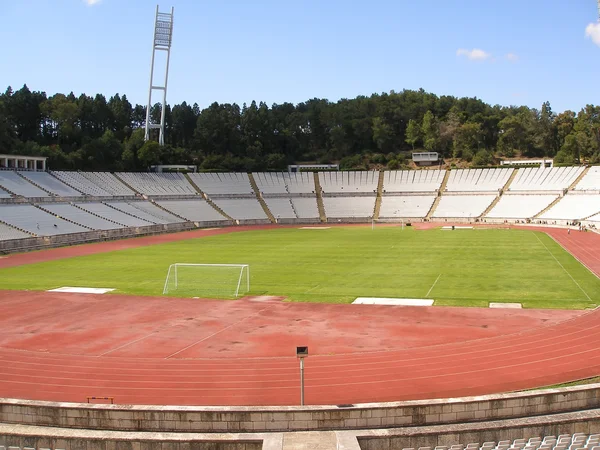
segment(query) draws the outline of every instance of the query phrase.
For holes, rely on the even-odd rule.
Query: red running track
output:
[[[299,395],[298,362],[292,354],[296,345],[310,345],[311,355],[306,362],[306,404],[339,404],[478,395],[529,388],[594,376],[600,373],[600,311],[493,310],[469,308],[431,308],[283,303],[277,300],[248,299],[235,302],[105,296],[0,291],[0,397],[83,402],[87,396],[111,396],[120,404],[247,405],[276,405],[297,404]],[[596,273],[600,273],[600,235],[544,228],[550,235]],[[68,257],[68,250],[87,251],[95,245],[60,249],[60,257]],[[146,238],[107,244],[147,245]],[[15,263],[30,254],[0,260]],[[48,258],[42,251],[34,255]]]

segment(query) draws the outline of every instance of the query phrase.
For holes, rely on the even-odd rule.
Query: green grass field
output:
[[[338,227],[324,230],[286,229],[242,232],[42,263],[0,270],[0,289],[44,290],[65,286],[78,286],[116,288],[115,294],[161,295],[168,267],[172,263],[230,263],[249,264],[251,269],[251,293],[287,296],[291,301],[350,302],[360,296],[418,298],[433,298],[436,305],[488,306],[488,302],[519,302],[530,308],[594,308],[600,301],[600,280],[545,234],[522,230],[469,230],[447,231],[439,230],[417,231],[411,228],[383,227],[372,230],[367,227]],[[175,291],[177,296],[206,296],[231,297],[239,270],[222,276],[229,278],[227,290],[203,292],[200,284],[216,277],[215,272],[197,270],[187,274],[187,281],[193,289]],[[179,285],[184,289],[186,276],[181,275]]]

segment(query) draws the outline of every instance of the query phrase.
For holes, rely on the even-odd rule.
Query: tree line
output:
[[[215,102],[202,110],[197,104],[184,103],[166,107],[165,147],[161,147],[154,141],[144,142],[145,106],[131,104],[125,95],[116,94],[107,99],[102,95],[47,94],[39,91],[31,91],[26,85],[15,91],[9,86],[0,97],[0,153],[47,156],[52,169],[89,170],[145,170],[152,164],[197,164],[201,170],[226,170],[237,171],[284,170],[287,164],[298,162],[339,163],[344,169],[365,169],[375,167],[394,169],[406,167],[412,150],[436,151],[448,158],[478,166],[493,164],[498,157],[553,157],[558,164],[600,163],[600,106],[587,105],[578,112],[568,111],[554,113],[548,101],[539,109],[526,107],[490,105],[479,99],[437,95],[420,90],[407,90],[339,100],[335,102],[316,98],[297,104],[287,103],[268,105],[264,102],[241,105]],[[162,107],[158,103],[151,108],[152,121],[159,122]]]

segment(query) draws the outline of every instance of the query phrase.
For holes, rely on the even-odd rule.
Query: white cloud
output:
[[[489,59],[493,55],[480,49],[475,48],[471,50],[463,49],[458,49],[456,53],[457,56],[465,56],[470,60],[477,61],[481,61]]]
[[[598,23],[591,23],[587,26],[585,31],[586,35],[586,37],[591,38],[594,43],[599,46],[600,46],[600,22],[596,22]]]
[[[102,1],[100,0],[82,0],[89,6],[93,6],[100,3]]]
[[[506,59],[511,62],[515,62],[518,61],[519,57],[519,56],[513,53],[509,53],[505,55]]]

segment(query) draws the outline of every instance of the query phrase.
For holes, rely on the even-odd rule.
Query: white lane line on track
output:
[[[272,307],[268,306],[255,313],[248,316],[244,317],[238,321],[225,327],[220,330],[193,343],[165,357],[164,359],[169,359],[176,355],[181,353],[186,350],[194,346],[215,336],[239,324],[247,319],[255,316]]]
[[[440,273],[431,287],[425,296],[425,298],[428,298],[431,292],[432,291],[439,280],[442,274]]]
[[[96,357],[101,357],[128,346],[134,344],[151,336],[157,333],[158,332],[154,331],[153,332],[134,340],[123,344],[117,347],[100,354]]]
[[[548,248],[535,232],[533,232],[538,240],[555,260],[559,265],[577,286],[584,294],[590,302],[592,300],[587,293],[579,284],[554,255]]]
[[[595,276],[600,279],[600,275],[595,272],[590,266],[584,262],[569,249],[553,236],[548,234],[552,239],[570,254]],[[578,250],[580,250],[588,256],[593,260],[600,260],[598,256],[592,253],[586,248],[574,240],[569,243]]]

